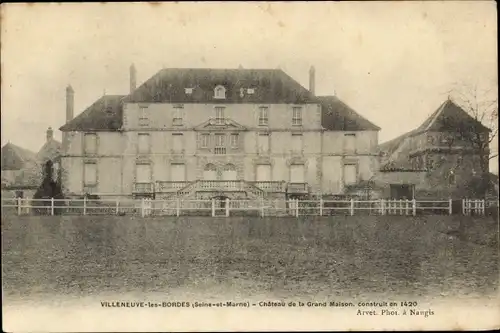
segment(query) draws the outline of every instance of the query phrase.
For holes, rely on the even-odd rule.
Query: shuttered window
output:
[[[141,154],[148,154],[150,151],[150,138],[149,134],[140,133],[138,136],[138,153]]]
[[[354,164],[345,164],[344,167],[344,184],[347,185],[355,184],[357,181],[357,166]]]
[[[84,150],[85,154],[96,154],[97,152],[97,135],[93,133],[86,133],[84,136]]]
[[[84,166],[84,185],[87,186],[95,186],[97,183],[97,164],[93,163],[85,163]]]
[[[269,135],[264,133],[262,133],[258,135],[258,149],[260,153],[265,153],[269,152]]]

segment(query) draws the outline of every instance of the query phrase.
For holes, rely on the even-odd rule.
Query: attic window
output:
[[[248,94],[254,94],[255,93],[255,89],[253,88],[248,88],[247,91]]]
[[[185,88],[185,93],[189,95],[193,93],[193,88]]]
[[[218,85],[220,86],[216,86],[214,90],[214,98],[217,99],[224,99],[226,98],[225,93],[226,95],[226,89],[222,86]]]

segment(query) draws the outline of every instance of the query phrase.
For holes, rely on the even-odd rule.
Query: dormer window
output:
[[[218,85],[220,86],[215,87],[214,92],[214,98],[217,99],[225,99],[226,97],[226,89],[222,86]]]

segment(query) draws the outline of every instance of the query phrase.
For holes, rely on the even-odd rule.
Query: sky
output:
[[[379,142],[384,142],[418,126],[448,97],[450,90],[466,86],[478,86],[498,94],[496,6],[493,1],[447,1],[443,2],[388,2],[228,3],[173,3],[151,4],[146,3],[26,4],[2,4],[1,46],[2,94],[1,106],[2,146],[9,141],[36,152],[44,143],[46,129],[50,126],[55,129],[55,137],[61,139],[59,128],[65,121],[65,88],[70,83],[75,91],[75,116],[104,94],[127,94],[129,87],[129,65],[135,63],[139,85],[164,67],[253,68],[280,68],[307,88],[310,65],[316,67],[316,95],[336,95],[362,115],[382,128],[379,134]]]

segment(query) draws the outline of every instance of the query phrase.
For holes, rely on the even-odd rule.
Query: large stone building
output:
[[[136,71],[133,64],[130,69],[130,94],[121,96],[105,95],[73,119],[73,88],[67,88],[67,123],[60,128],[63,132],[62,183],[66,195],[81,195],[85,193],[119,196],[153,196],[160,198],[179,196],[194,198],[220,196],[239,197],[308,195],[314,193],[341,194],[347,185],[370,179],[378,168],[378,127],[362,117],[334,96],[317,97],[314,93],[315,75],[314,67],[310,71],[310,90],[305,88],[280,69],[163,69],[136,88]]]
[[[489,177],[488,154],[489,156],[488,139],[490,130],[452,101],[448,99],[417,128],[394,139],[380,145],[381,157],[381,168],[374,178],[374,183],[383,190],[383,197],[449,198],[458,199],[465,197],[476,197],[480,194],[475,192],[471,181],[480,177]]]

